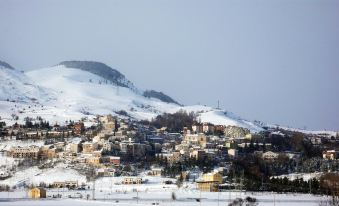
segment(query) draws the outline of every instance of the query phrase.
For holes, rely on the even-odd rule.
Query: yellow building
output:
[[[86,163],[93,166],[100,166],[100,157],[96,157],[92,156],[93,157],[87,157],[86,159]]]
[[[197,185],[199,190],[203,191],[214,192],[218,191],[218,187],[222,182],[222,177],[220,173],[216,172],[214,173],[210,173],[204,174],[201,181],[197,181]]]
[[[222,183],[222,175],[220,173],[216,172],[212,173],[208,173],[203,175],[203,181],[214,181],[220,184]]]
[[[44,158],[48,158],[51,159],[56,157],[56,148],[52,147],[54,146],[48,145],[44,145],[46,146],[42,146],[40,150],[40,157]]]
[[[46,190],[42,188],[33,188],[29,190],[28,194],[29,198],[36,199],[42,198],[46,198]]]

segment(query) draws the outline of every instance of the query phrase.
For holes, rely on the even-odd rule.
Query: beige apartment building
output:
[[[33,145],[32,146],[26,147],[16,146],[11,148],[9,152],[9,156],[10,156],[14,158],[35,158],[37,159],[39,157],[40,147]]]

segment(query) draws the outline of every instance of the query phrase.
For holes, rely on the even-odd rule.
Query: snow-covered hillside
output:
[[[40,116],[48,120],[53,123],[57,122],[61,124],[66,120],[78,120],[86,116],[89,120],[99,114],[113,114],[122,110],[127,112],[130,118],[139,119],[151,119],[162,113],[173,113],[182,109],[189,112],[193,111],[198,113],[201,121],[216,124],[239,126],[247,128],[254,132],[261,131],[260,127],[233,114],[225,111],[206,106],[197,105],[193,106],[180,106],[175,100],[160,92],[152,91],[144,92],[137,88],[122,74],[116,70],[109,71],[109,66],[96,62],[88,62],[72,61],[70,62],[63,62],[55,66],[30,71],[24,74],[12,68],[5,68],[3,65],[0,71],[1,90],[0,107],[0,116],[6,121],[10,123],[17,121],[23,121],[24,117],[28,116],[33,117]],[[19,120],[13,119],[14,115],[18,116]],[[6,99],[15,100],[15,102],[8,101]]]
[[[262,128],[254,123],[250,121],[241,118],[241,117],[237,116],[231,112],[225,111],[226,110],[216,109],[208,106],[198,105],[194,105],[190,106],[185,106],[178,108],[184,110],[188,112],[194,112],[198,114],[198,119],[202,122],[208,122],[217,125],[224,125],[237,126],[247,128],[251,130],[253,132],[257,132],[262,130]],[[172,112],[179,111],[177,107],[176,110],[169,111],[171,112],[174,113]]]
[[[41,101],[45,102],[53,98],[53,95],[51,94],[43,88],[37,85],[32,81],[23,73],[15,69],[8,64],[4,62],[0,62],[0,101],[4,101],[27,102],[25,103],[33,102],[37,102]]]
[[[44,87],[51,89],[57,93],[58,100],[55,106],[64,109],[64,113],[72,112],[79,113],[83,115],[88,115],[105,114],[117,112],[123,110],[130,114],[132,118],[141,119],[149,119],[168,110],[178,107],[178,105],[164,102],[157,99],[144,97],[137,91],[128,87],[117,86],[117,85],[108,81],[104,78],[96,75],[92,73],[74,68],[68,68],[62,65],[58,65],[58,66],[36,70],[26,73],[31,79]]]

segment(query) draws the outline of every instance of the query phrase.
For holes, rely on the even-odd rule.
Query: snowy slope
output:
[[[130,88],[117,86],[115,84],[105,83],[105,79],[89,72],[77,69],[67,68],[64,66],[60,65],[54,67],[46,68],[32,71],[27,73],[27,74],[32,80],[45,87],[56,91],[58,95],[58,107],[64,108],[66,113],[69,111],[81,113],[84,115],[93,114],[91,115],[112,113],[123,110],[131,114],[132,117],[139,119],[145,119],[154,117],[154,116],[172,108],[179,107],[175,104],[169,104],[156,99],[151,99],[144,97]]]
[[[108,66],[97,62],[86,62],[72,61],[71,63],[65,62],[52,67],[44,68],[23,73],[4,66],[0,67],[0,80],[1,84],[0,97],[0,114],[1,118],[10,124],[17,122],[23,122],[24,117],[28,116],[33,118],[39,116],[50,121],[52,123],[57,122],[61,124],[67,120],[78,120],[86,116],[89,121],[99,114],[113,114],[122,110],[128,113],[128,118],[141,119],[151,119],[163,113],[173,113],[182,109],[189,112],[193,111],[199,113],[199,119],[203,122],[209,122],[214,124],[231,125],[244,127],[256,132],[261,130],[261,127],[257,126],[253,123],[242,119],[229,112],[215,109],[211,107],[198,105],[192,106],[181,106],[173,101],[167,102],[159,99],[171,98],[160,92],[151,91],[157,95],[145,95],[145,92],[138,89],[122,74],[113,68],[111,73]],[[109,74],[109,78],[105,78],[105,74]],[[18,121],[13,115],[19,116]],[[7,99],[16,101],[15,102],[7,101]],[[78,68],[71,68],[72,65]]]
[[[32,184],[37,185],[38,185],[42,182],[45,182],[47,184],[51,184],[56,181],[78,181],[79,184],[84,183],[86,183],[86,177],[80,174],[75,170],[67,167],[67,165],[60,163],[62,164],[58,164],[52,168],[44,169],[40,169],[36,166],[30,167],[26,169],[21,170],[17,172],[11,177],[7,179],[3,180],[0,180],[0,184],[8,185],[13,186],[23,184],[25,181],[26,185]]]
[[[200,118],[203,122],[210,122],[215,124],[232,125],[244,127],[248,128],[254,131],[259,131],[261,128],[248,121],[243,120],[230,113],[226,113],[221,110],[216,110],[210,107],[202,106],[182,106],[172,103],[167,103],[155,98],[146,98],[137,91],[126,87],[120,87],[110,83],[106,83],[105,79],[92,73],[74,68],[67,68],[61,64],[57,66],[31,71],[27,74],[31,79],[44,87],[52,89],[58,93],[58,105],[65,109],[65,112],[69,111],[87,114],[107,114],[122,110],[128,112],[131,117],[138,119],[150,119],[165,112],[172,113],[182,109],[189,111],[199,112]]]
[[[274,124],[266,124],[267,127],[272,128],[279,128],[285,130],[296,132],[298,132],[311,135],[317,135],[331,137],[331,136],[335,137],[336,136],[338,132],[325,130],[318,130],[320,131],[315,130],[299,129],[300,128],[287,127]]]
[[[43,88],[37,85],[32,81],[23,73],[15,69],[7,64],[0,64],[0,100],[4,101],[27,102],[31,102],[48,101],[54,97],[50,93]]]
[[[208,106],[198,105],[193,105],[191,106],[185,106],[178,108],[181,109],[185,110],[188,112],[194,112],[198,114],[198,119],[200,119],[202,123],[203,122],[208,122],[216,125],[237,126],[247,128],[251,130],[253,132],[258,132],[262,130],[262,128],[252,122],[243,119],[230,112],[218,109],[213,108]],[[176,111],[171,111],[174,112]]]

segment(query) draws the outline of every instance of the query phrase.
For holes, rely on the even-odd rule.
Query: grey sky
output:
[[[218,98],[222,107],[250,120],[257,120],[289,126],[302,127],[306,126],[310,129],[326,129],[339,130],[339,1],[319,0],[233,0],[210,0],[202,1],[192,0],[150,1],[140,0],[102,1],[66,0],[54,1],[0,0],[0,58],[17,68],[25,70],[50,66],[64,60],[92,60],[104,62],[122,72],[141,89],[151,88],[165,92],[183,104],[193,104],[200,103],[216,106]]]

